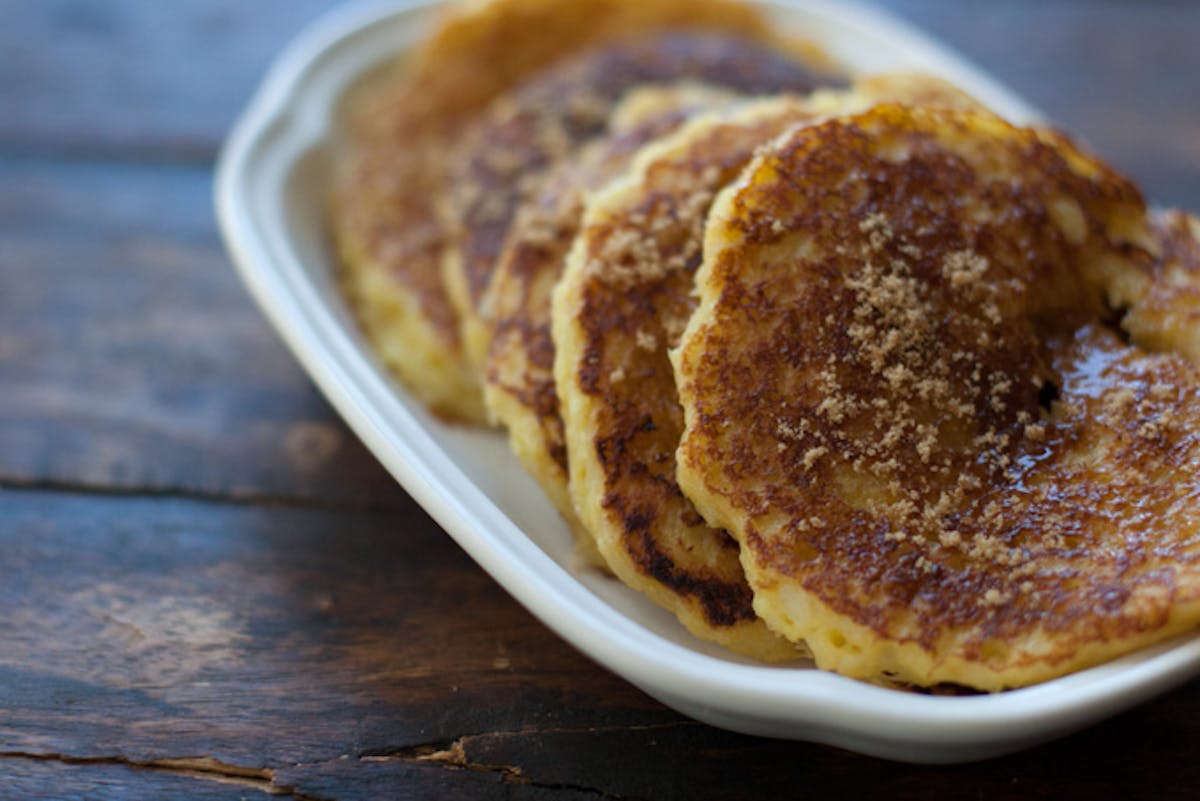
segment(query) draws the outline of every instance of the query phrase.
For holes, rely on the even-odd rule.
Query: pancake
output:
[[[710,27],[752,37],[769,38],[768,27],[756,9],[732,0],[657,0],[645,4],[599,0],[493,0],[448,4],[428,37],[390,74],[352,100],[344,146],[336,170],[332,217],[344,291],[373,350],[413,395],[443,417],[476,423],[485,421],[477,373],[466,361],[456,312],[445,291],[440,264],[449,233],[438,210],[439,199],[447,194],[445,166],[462,131],[493,98],[568,54],[599,42],[663,27]]]
[[[462,120],[464,112],[471,114],[503,92],[568,55],[598,44],[662,30],[707,30],[772,43],[791,52],[802,52],[810,58],[820,57],[813,45],[777,35],[759,9],[740,0],[651,0],[642,3],[625,0],[468,0],[448,3],[424,44],[411,56],[409,68],[424,91],[416,102]]]
[[[1200,220],[1179,211],[1159,212],[1153,220],[1154,235],[1159,249],[1159,256],[1145,275],[1122,323],[1134,343],[1150,350],[1182,353],[1195,364],[1200,364]]]
[[[512,449],[574,527],[576,519],[567,487],[567,450],[553,373],[554,348],[550,330],[550,296],[579,227],[585,192],[598,189],[626,168],[639,146],[674,129],[698,108],[730,104],[735,95],[702,85],[688,84],[646,89],[633,92],[615,109],[609,134],[584,148],[579,158],[566,161],[551,170],[535,194],[519,206],[482,303],[490,342],[486,365],[485,401],[491,414],[508,429]],[[887,98],[950,106],[974,107],[978,103],[944,81],[924,75],[900,74],[865,79],[855,84],[854,103],[863,106]],[[851,101],[847,95],[827,91],[813,100],[817,107],[840,108]]]
[[[550,297],[578,228],[586,190],[598,188],[622,172],[642,145],[677,128],[698,111],[730,104],[737,96],[729,92],[691,83],[636,89],[615,108],[607,134],[582,149],[578,158],[557,164],[543,180],[537,192],[518,209],[483,303],[490,331],[484,397],[489,412],[508,430],[512,450],[575,530],[579,526],[567,489],[566,449],[553,378],[553,347],[550,331]],[[577,539],[590,542],[591,536],[579,531]]]
[[[726,533],[706,526],[675,484],[673,454],[684,423],[675,396],[667,349],[681,331],[691,310],[692,271],[698,266],[705,215],[714,193],[735,177],[757,147],[791,127],[812,120],[817,113],[802,99],[784,97],[746,104],[727,114],[705,115],[640,154],[629,175],[589,198],[583,222],[553,299],[552,321],[556,383],[566,435],[570,493],[579,515],[615,576],[674,613],[695,636],[722,644],[739,653],[770,661],[799,658],[804,652],[771,632],[754,613],[751,594],[739,562],[737,545]]]
[[[679,484],[708,522],[737,538],[756,611],[778,632],[810,646],[818,666],[856,677],[928,685],[947,682],[988,690],[1027,685],[1093,664],[1195,626],[1200,613],[1200,373],[1178,354],[1152,354],[1125,342],[1107,321],[1116,278],[1146,270],[1150,238],[1137,188],[1056,134],[1018,129],[982,111],[916,110],[887,105],[785,134],[766,148],[714,205],[706,230],[704,264],[695,278],[700,302],[673,356],[686,425],[677,455]]]
[[[776,48],[726,32],[668,31],[601,45],[560,62],[492,102],[481,118],[471,125],[454,155],[450,182],[455,190],[442,210],[455,236],[443,255],[443,278],[462,323],[462,337],[472,362],[483,373],[489,339],[481,305],[518,204],[535,192],[539,177],[554,164],[573,157],[580,146],[604,132],[612,108],[633,88],[648,84],[692,80],[737,91],[766,93],[784,90],[808,91],[816,80],[813,71]],[[703,16],[704,4],[695,5],[698,22]]]
[[[372,350],[412,395],[438,415],[450,420],[478,423],[486,421],[476,374],[467,367],[457,316],[441,281],[439,266],[445,239],[441,224],[427,199],[444,191],[440,169],[446,142],[436,123],[407,115],[404,97],[385,103],[383,95],[369,99],[360,109],[360,121],[337,172],[332,221],[341,268],[339,276],[343,291]]]

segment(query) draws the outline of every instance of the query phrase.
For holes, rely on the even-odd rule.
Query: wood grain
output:
[[[758,739],[712,729],[677,715],[575,652],[513,602],[410,501],[338,420],[248,300],[219,243],[211,213],[211,163],[221,139],[280,45],[337,0],[182,0],[168,4],[127,0],[0,1],[0,392],[0,799],[291,798],[600,799],[857,798],[1194,798],[1199,793],[1200,681],[1080,734],[1007,758],[945,769],[898,765],[816,745]],[[1182,2],[889,0],[884,4],[964,52],[1140,180],[1155,202],[1200,208],[1200,6]]]
[[[125,158],[207,162],[273,56],[305,24],[338,5],[334,0],[208,0],[159,4],[128,0],[50,0],[40,3],[0,0],[5,25],[0,27],[0,92],[6,113],[0,116],[0,146],[13,151],[97,153]],[[1200,198],[1200,91],[1194,43],[1200,24],[1200,7],[1188,2],[1108,0],[957,2],[953,0],[880,0],[876,3],[913,22],[948,43],[1020,92],[1146,184],[1149,194],[1163,204],[1195,204]]]
[[[335,0],[259,0],[251,5],[231,0],[146,3],[135,0],[50,0],[40,3],[0,0],[5,25],[0,27],[0,92],[6,113],[0,116],[0,146],[13,151],[98,153],[125,158],[207,162],[273,56],[303,25],[336,6]],[[913,22],[951,45],[1037,104],[1069,130],[1090,140],[1099,152],[1134,174],[1159,203],[1196,205],[1200,197],[1200,93],[1194,42],[1200,26],[1200,7],[1187,2],[1108,0],[957,2],[950,0],[880,0],[878,4]]]
[[[143,160],[207,163],[273,57],[288,41],[319,14],[340,4],[333,0],[184,0],[162,4],[137,0],[48,0],[32,3],[21,0],[0,0],[0,51],[6,54],[0,62],[0,145],[11,152],[66,153]]]
[[[265,801],[278,796],[275,788],[267,781],[174,767],[140,766],[119,762],[91,761],[67,761],[52,759],[9,757],[3,760],[0,797],[23,801],[157,801],[169,798],[188,799],[192,801]],[[293,798],[301,797],[288,793]]]
[[[937,798],[973,786],[988,798],[1027,799],[1030,786],[1053,798],[1094,797],[1106,786],[1143,790],[1152,798],[1184,798],[1200,784],[1200,766],[1169,744],[1195,742],[1194,722],[1200,714],[1200,682],[1072,738],[1026,753],[973,766],[924,768],[869,759],[826,747],[742,736],[689,721],[662,707],[567,647],[504,594],[415,509],[361,512],[263,507],[175,499],[103,498],[7,491],[0,546],[0,760],[0,777],[56,770],[77,782],[92,767],[121,786],[156,787],[170,771],[213,782],[237,779],[237,787],[282,789],[317,798],[421,797],[435,790],[444,798],[769,798],[790,794],[798,779],[854,797]],[[1062,767],[1087,764],[1087,773]],[[31,768],[30,754],[46,763]]]
[[[0,643],[0,717],[5,723],[0,750],[93,756],[115,754],[136,760],[198,755],[256,768],[383,753],[450,741],[465,733],[652,722],[675,718],[618,679],[594,666],[531,619],[476,567],[418,509],[366,512],[260,507],[171,499],[120,499],[12,491],[4,494],[5,527],[0,536]]]
[[[0,241],[4,245],[0,275],[0,480],[16,485],[78,486],[105,491],[130,490],[329,503],[400,503],[405,496],[342,425],[249,300],[212,229],[210,172],[193,167],[0,160]]]

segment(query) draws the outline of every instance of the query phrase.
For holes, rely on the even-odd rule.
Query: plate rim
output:
[[[953,762],[1005,753],[1095,722],[1178,684],[1200,671],[1200,639],[1189,635],[1059,679],[997,694],[963,697],[930,696],[875,686],[811,668],[783,668],[733,663],[663,639],[599,599],[541,549],[463,473],[412,412],[394,396],[397,391],[346,332],[296,259],[296,243],[262,211],[283,200],[272,195],[267,179],[330,136],[329,116],[340,87],[325,85],[324,105],[305,95],[307,88],[338,75],[336,58],[343,57],[341,92],[367,67],[365,53],[356,66],[351,50],[354,40],[381,26],[414,24],[403,20],[442,4],[439,0],[371,0],[335,9],[305,28],[277,58],[228,136],[217,161],[214,198],[220,231],[242,280],[295,357],[356,434],[410,494],[510,595],[572,646],[665,703],[695,718],[745,732],[828,743],[879,756],[917,762]],[[941,66],[945,77],[1037,120],[1044,115],[951,50],[887,12],[855,2],[828,0],[757,0],[761,6],[853,20],[855,26],[889,33]]]

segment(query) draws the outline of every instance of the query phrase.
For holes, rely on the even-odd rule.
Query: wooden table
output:
[[[305,798],[568,799],[842,797],[1097,798],[1107,796],[1200,797],[1200,681],[1074,737],[1007,758],[945,769],[892,764],[821,746],[757,739],[716,730],[678,716],[575,652],[506,596],[392,481],[334,415],[251,304],[218,241],[211,212],[212,161],[222,136],[276,49],[332,0],[0,1],[0,417],[0,798]],[[895,9],[962,49],[1142,181],[1154,201],[1200,209],[1200,9],[1184,2],[898,0]]]

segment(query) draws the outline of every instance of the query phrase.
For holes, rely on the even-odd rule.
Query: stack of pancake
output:
[[[391,82],[359,100],[338,179],[334,218],[347,294],[373,347],[412,394],[448,420],[505,426],[515,452],[559,508],[588,558],[668,609],[696,636],[771,663],[811,656],[818,666],[867,680],[999,690],[1063,675],[1200,624],[1200,226],[1182,212],[1150,213],[1135,186],[1055,131],[1014,127],[944,81],[917,75],[874,76],[839,87],[809,46],[781,39],[754,9],[728,0],[496,0],[455,7]]]

